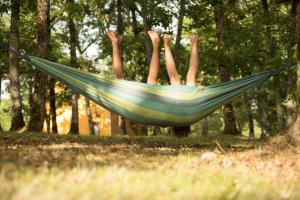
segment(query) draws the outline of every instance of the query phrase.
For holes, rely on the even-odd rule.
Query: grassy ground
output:
[[[270,151],[260,149],[263,141],[222,136],[216,137],[179,139],[168,137],[92,137],[56,136],[45,134],[17,134],[12,133],[0,135],[0,199],[152,199],[253,199],[257,200],[264,199],[300,199],[300,150],[289,146],[283,151],[274,150]],[[207,152],[214,152],[215,158],[210,157],[204,158]]]

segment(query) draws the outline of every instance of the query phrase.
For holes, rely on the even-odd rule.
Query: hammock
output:
[[[295,65],[295,63],[277,71],[267,71],[245,77],[241,79],[231,81],[217,84],[211,86],[207,86],[202,90],[193,86],[170,86],[152,85],[148,84],[116,79],[112,80],[101,77],[99,75],[83,71],[33,56],[29,56],[17,53],[21,57],[41,71],[48,75],[53,77],[73,90],[83,95],[109,110],[114,111],[131,120],[150,125],[167,126],[180,126],[189,125],[196,122],[212,113],[223,105],[229,102],[234,98],[245,92],[249,89],[257,86],[269,78],[285,71]]]

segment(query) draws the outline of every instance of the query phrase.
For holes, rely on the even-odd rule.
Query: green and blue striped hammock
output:
[[[287,70],[295,64],[286,67],[281,70],[275,71],[267,71],[245,77],[237,80],[216,84],[211,86],[207,86],[202,90],[193,86],[169,86],[153,85],[123,80],[112,79],[112,80],[101,77],[99,75],[83,71],[33,56],[26,56],[18,54],[32,65],[46,74],[51,76],[75,91],[83,95],[109,110],[114,111],[131,120],[145,124],[163,126],[182,126],[192,124],[207,116],[222,106],[248,90],[260,84],[269,78]]]

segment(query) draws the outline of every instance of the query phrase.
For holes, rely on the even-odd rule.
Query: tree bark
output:
[[[299,106],[300,100],[300,1],[298,0],[294,0],[295,10],[296,11],[295,18],[296,25],[297,41],[297,94],[296,92],[297,100],[297,113],[295,122],[293,124],[288,131],[288,135],[295,140],[298,145],[299,145],[300,141],[300,104]]]
[[[186,0],[180,0],[178,21],[177,26],[177,31],[175,43],[174,57],[175,63],[176,66],[178,71],[180,71],[180,52],[179,54],[181,46],[180,43],[182,36],[183,23],[185,14],[185,8]]]
[[[278,76],[274,76],[273,81],[274,88],[275,94],[276,108],[277,114],[277,118],[278,126],[279,130],[283,130],[285,127],[284,117],[284,113],[282,105],[281,97],[280,84],[280,78]]]
[[[56,116],[57,118],[56,111],[56,105],[55,88],[55,82],[56,82],[54,78],[50,78],[49,88],[50,98],[50,109],[51,113],[52,129],[52,133],[58,133],[57,123]]]
[[[152,44],[149,36],[148,35],[148,31],[152,30],[151,29],[151,25],[150,27],[148,17],[149,13],[148,6],[149,8],[148,1],[149,0],[142,0],[141,7],[142,18],[143,22],[144,32],[144,41],[146,49],[146,66],[150,66],[151,59],[152,55]]]
[[[30,119],[28,127],[28,131],[42,131],[45,118],[46,114],[46,109],[45,105],[46,99],[46,88],[47,76],[38,70],[35,75],[34,91],[32,95],[32,103],[30,106]],[[48,54],[48,33],[49,11],[49,0],[37,0],[36,28],[37,32],[37,47],[38,51],[37,55],[41,58],[47,58]]]
[[[249,95],[245,94],[244,96],[246,109],[247,110],[248,120],[249,136],[249,138],[253,138],[255,137],[254,132],[254,123],[252,111],[251,99]]]
[[[284,118],[284,113],[282,105],[282,101],[280,89],[280,80],[278,76],[275,76],[273,80],[273,87],[275,96],[275,100],[277,116],[277,121],[279,130],[280,130],[284,129],[285,125]],[[275,57],[276,52],[275,43],[274,39],[272,35],[272,31],[270,26],[267,26],[266,36],[268,45],[269,47],[269,51],[268,56],[271,58]],[[260,0],[262,1],[262,5],[265,17],[267,18],[269,14],[269,5],[267,0]]]
[[[2,76],[3,76],[1,72],[0,74],[0,109],[1,107],[1,98],[2,86],[1,88],[2,84]],[[2,130],[1,122],[0,124],[0,133],[3,133],[3,128]],[[1,117],[0,119],[1,121]]]
[[[19,72],[18,67],[19,63],[18,62],[18,58],[15,54],[11,53],[10,52],[9,63],[9,68],[10,90],[10,94],[12,103],[11,112],[11,126],[10,131],[15,131],[25,126],[25,123],[23,119],[22,108],[21,98],[20,93]],[[11,16],[10,39],[10,48],[14,50],[18,51],[19,41],[19,30],[20,8],[20,4],[18,0],[12,0],[11,11]]]
[[[90,107],[90,102],[88,98],[85,98],[86,104],[86,110],[88,121],[89,131],[89,135],[96,135],[96,133],[94,131],[93,122],[92,115]]]
[[[223,1],[218,1],[216,6],[215,4],[215,20],[217,32],[218,50],[223,52],[224,54],[225,40],[225,29],[224,25],[225,15],[225,7],[222,2]],[[234,112],[233,107],[231,103],[228,103],[223,106],[224,124],[224,133],[227,134],[238,135],[241,133],[240,132],[237,127]],[[223,62],[224,61],[219,61],[219,67],[218,65],[220,75],[220,79],[222,82],[226,82],[231,80],[231,76],[230,73]]]
[[[287,110],[287,125],[288,127],[293,123],[295,118],[294,115],[294,110],[292,94],[293,90],[292,91],[293,85],[293,73],[290,69],[288,72],[287,87]],[[293,55],[295,43],[295,19],[293,19],[291,23],[288,43],[287,47],[288,57],[288,64],[292,64],[294,62]]]
[[[149,4],[148,0],[142,0],[141,3],[141,15],[143,23],[144,35],[144,41],[146,52],[146,58],[145,63],[146,61],[146,66],[150,66],[151,59],[152,55],[152,43],[149,36],[148,35],[148,31],[152,30],[151,29],[151,24],[150,26],[148,18],[149,12],[148,7],[149,7],[148,3]],[[147,135],[147,126],[143,124],[135,122],[135,133],[139,135]],[[143,77],[143,82],[146,82],[147,77]]]
[[[69,8],[68,18],[68,22],[70,41],[69,39],[70,45],[70,66],[74,68],[77,68],[76,46],[77,42],[76,33],[76,27],[73,19],[74,15],[74,0],[68,0]],[[78,107],[78,96],[79,96],[77,92],[73,91],[72,98],[72,115],[70,128],[69,133],[77,135],[79,134],[79,126]]]
[[[257,98],[258,112],[260,117],[258,118],[260,119],[259,121],[262,129],[262,133],[261,137],[266,137],[266,135],[270,130],[270,124],[268,119],[268,115],[269,105],[268,105],[265,92],[262,91],[262,89],[259,89],[257,92]]]

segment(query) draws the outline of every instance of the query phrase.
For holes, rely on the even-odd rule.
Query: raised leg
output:
[[[153,31],[149,31],[148,33],[151,39],[153,47],[151,60],[150,65],[150,67],[147,82],[149,84],[156,84],[157,78],[159,71],[159,50],[160,40],[158,35],[157,32]]]
[[[107,35],[110,39],[112,43],[112,48],[113,50],[112,55],[112,59],[113,71],[117,79],[123,79],[123,66],[120,55],[119,44],[119,40],[117,36],[116,36],[114,32],[108,30]]]
[[[166,66],[170,81],[171,85],[180,85],[180,78],[177,72],[175,63],[174,59],[172,55],[171,48],[170,49],[171,36],[166,34],[164,36],[164,40],[165,56]]]
[[[191,44],[191,53],[189,65],[189,68],[186,79],[186,85],[193,86],[195,86],[195,79],[198,68],[198,36],[196,35],[192,35],[190,36]]]

